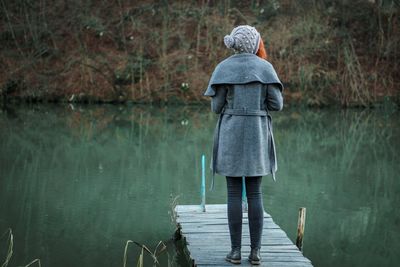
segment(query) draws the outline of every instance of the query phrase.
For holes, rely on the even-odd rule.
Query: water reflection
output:
[[[400,248],[396,241],[399,237],[400,214],[394,209],[400,205],[400,183],[396,176],[400,169],[398,164],[399,156],[397,152],[400,142],[400,129],[398,114],[384,114],[377,111],[331,110],[290,112],[276,116],[277,141],[280,164],[280,181],[276,184],[269,183],[266,189],[271,195],[267,201],[272,212],[285,228],[292,229],[290,238],[294,239],[296,223],[296,208],[304,205],[308,208],[305,252],[317,266],[396,266],[399,259],[397,252]],[[289,206],[291,214],[287,210]]]
[[[97,107],[91,108],[79,107],[72,111],[68,108],[36,106],[32,108],[22,108],[15,111],[15,116],[8,116],[8,111],[0,117],[1,136],[0,151],[1,186],[0,203],[1,218],[0,222],[1,230],[11,226],[15,234],[14,264],[23,264],[38,256],[46,266],[110,266],[121,263],[125,241],[131,239],[150,246],[155,245],[160,240],[168,240],[173,233],[173,227],[168,214],[170,197],[182,193],[188,193],[197,191],[198,183],[195,179],[196,161],[208,141],[202,121],[210,115],[196,112],[198,108],[176,110],[172,112],[167,109],[146,109],[142,107]],[[190,114],[190,124],[181,124],[182,119],[188,119]]]
[[[204,152],[210,160],[212,135],[217,117],[209,112],[208,106],[150,108],[145,106],[26,106],[1,111],[0,117],[0,232],[12,227],[16,239],[11,266],[23,265],[35,258],[41,258],[43,266],[113,266],[122,264],[124,241],[131,239],[154,247],[158,241],[170,239],[174,229],[168,213],[172,196],[180,195],[179,202],[183,204],[200,203],[200,157]],[[330,110],[292,110],[273,114],[279,165],[276,184],[267,176],[263,183],[265,206],[293,241],[297,222],[297,207],[307,206],[307,216],[304,249],[306,255],[318,266],[395,266],[398,261],[400,216],[396,209],[399,205],[400,182],[396,177],[400,170],[398,153],[400,132],[399,114],[385,114],[378,111]],[[207,202],[212,203],[224,203],[226,198],[224,178],[217,176],[215,192],[207,192]],[[132,247],[128,256],[132,260],[129,266],[135,266],[138,250]],[[186,266],[185,261],[170,248],[171,258],[179,258],[177,265]]]

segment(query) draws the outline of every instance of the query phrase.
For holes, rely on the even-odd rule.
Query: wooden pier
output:
[[[175,207],[176,217],[176,222],[181,235],[186,240],[187,246],[193,266],[235,266],[225,260],[225,256],[230,250],[230,239],[227,215],[227,207],[225,203],[218,205],[205,205],[206,212],[203,213],[201,205],[179,205]],[[264,221],[261,254],[262,262],[259,266],[280,267],[310,267],[312,264],[291,241],[283,230],[278,225],[274,223],[270,215],[264,212]],[[240,266],[253,266],[246,260],[250,250],[249,230],[248,225],[247,212],[243,212],[243,217],[242,240],[242,262]]]

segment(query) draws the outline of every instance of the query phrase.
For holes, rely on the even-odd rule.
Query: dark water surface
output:
[[[169,260],[166,253],[160,256],[161,266],[167,266],[168,260],[178,266],[186,266],[184,255],[176,254],[171,239],[174,229],[169,213],[172,198],[179,195],[179,204],[200,204],[201,154],[205,154],[209,163],[216,116],[209,112],[209,107],[183,107],[153,108],[141,106],[54,106],[40,105],[8,108],[0,112],[0,235],[11,227],[14,234],[14,251],[9,266],[24,265],[39,257],[43,267],[56,266],[122,266],[125,242],[130,239],[146,245],[153,250],[160,239],[167,243]],[[269,176],[264,177],[263,186],[265,208],[288,234],[291,239],[295,239],[298,207],[307,207],[304,253],[317,266],[398,266],[400,259],[400,114],[373,110],[303,110],[287,109],[273,115],[274,130],[277,147],[279,170],[275,184]],[[216,176],[216,191],[207,192],[207,203],[226,203],[225,177]],[[136,266],[139,248],[133,244],[128,249],[128,266]],[[8,241],[3,237],[0,241],[0,264],[4,261]],[[151,266],[151,258],[145,256],[146,266]]]

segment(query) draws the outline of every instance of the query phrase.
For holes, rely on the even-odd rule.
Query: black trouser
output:
[[[262,176],[255,177],[245,177],[246,192],[248,204],[248,215],[250,236],[251,248],[261,248],[261,241],[263,226],[263,212],[264,212],[261,187]],[[231,247],[241,247],[242,223],[242,177],[232,177],[226,176],[227,184],[227,192],[228,220],[231,239]]]

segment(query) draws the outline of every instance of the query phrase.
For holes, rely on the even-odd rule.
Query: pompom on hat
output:
[[[241,25],[234,28],[230,34],[224,37],[224,42],[227,48],[233,49],[237,53],[249,53],[256,54],[258,50],[260,42],[260,35],[258,31],[254,27],[247,25]]]

